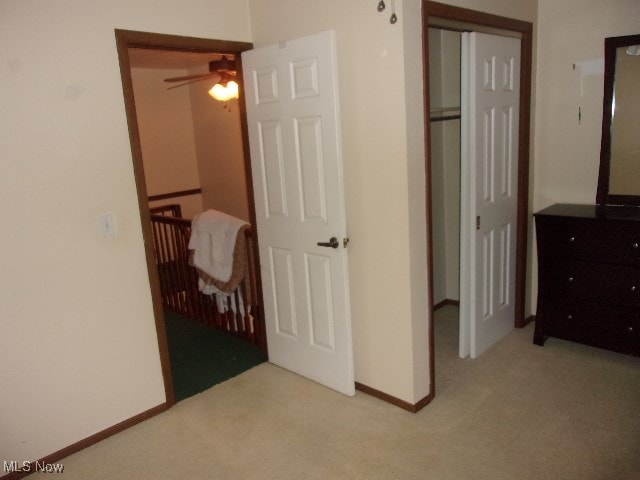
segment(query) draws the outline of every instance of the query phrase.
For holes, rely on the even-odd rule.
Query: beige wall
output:
[[[429,351],[427,342],[428,336],[428,300],[427,249],[426,210],[425,195],[426,191],[424,138],[425,132],[423,92],[424,88],[422,53],[422,27],[420,2],[412,0],[398,3],[402,19],[398,22],[403,25],[404,75],[404,119],[407,172],[406,170],[408,213],[406,220],[408,224],[409,284],[411,314],[410,321],[411,332],[409,342],[411,349],[412,397],[398,397],[409,401],[417,402],[426,397],[429,391]],[[380,342],[381,338],[376,335],[376,342]],[[387,20],[388,13],[382,16]],[[392,316],[386,320],[394,320]],[[376,371],[370,370],[374,375]]]
[[[533,211],[539,210],[556,202],[573,203],[595,203],[598,175],[602,117],[604,41],[605,37],[640,33],[640,3],[635,0],[618,0],[606,2],[595,0],[539,0],[539,15],[536,89],[537,93],[535,125],[535,158],[533,168]],[[535,299],[537,288],[536,264],[534,263],[530,286],[531,298]],[[577,116],[579,107],[582,113],[580,123]]]
[[[5,335],[0,353],[0,430],[0,459],[38,459],[164,402],[165,400],[133,174],[130,148],[114,34],[115,28],[243,41],[251,41],[247,2],[235,0],[188,0],[180,2],[160,2],[149,0],[58,0],[51,2],[28,0],[3,0],[0,4],[0,110],[0,198],[4,225],[0,239],[0,322]],[[97,216],[102,212],[113,212],[119,232],[115,238],[103,239],[97,228]]]
[[[141,143],[147,193],[153,195],[200,188],[201,184],[198,171],[198,163],[194,133],[194,123],[189,92],[189,88],[180,88],[168,90],[164,79],[188,74],[187,70],[181,69],[132,68],[132,80],[134,91],[137,118]],[[174,203],[180,204],[183,216],[189,218],[202,211],[202,195],[192,195],[152,203],[153,206]]]
[[[537,8],[538,0],[447,0],[439,3],[444,3],[453,6],[470,9],[483,12],[530,22],[534,23],[537,15]]]
[[[202,194],[154,202],[152,206],[170,203],[180,203],[184,218],[190,218],[206,209],[213,208],[245,220],[250,221],[239,107],[237,99],[223,103],[212,99],[208,93],[212,82],[197,82],[182,88],[167,90],[164,78],[204,73],[209,70],[205,67],[186,70],[147,68],[132,68],[132,76],[148,194],[153,195],[182,190],[201,188]]]
[[[249,222],[250,218],[246,180],[239,107],[237,99],[224,103],[219,102],[209,97],[207,82],[197,82],[190,86],[189,91],[194,127],[194,135],[201,183],[204,209],[212,208],[240,218]],[[192,69],[191,74],[203,72]]]
[[[640,3],[635,0],[618,0],[607,2],[595,0],[568,0],[561,2],[550,0],[539,0],[538,76],[536,80],[538,88],[535,145],[536,151],[534,208],[539,209],[556,202],[595,203],[599,161],[602,116],[604,41],[605,37],[640,33]],[[582,112],[582,120],[578,121],[578,107]]]

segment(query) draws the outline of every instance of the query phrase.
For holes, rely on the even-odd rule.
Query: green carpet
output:
[[[258,347],[210,327],[203,326],[172,311],[165,311],[165,320],[173,379],[175,399],[179,401],[201,392],[223,381],[233,377],[265,361],[263,354]]]

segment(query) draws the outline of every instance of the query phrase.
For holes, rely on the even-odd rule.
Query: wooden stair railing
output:
[[[180,205],[167,205],[151,208],[151,215],[156,262],[160,279],[163,306],[192,319],[260,346],[260,341],[258,315],[260,315],[253,248],[253,232],[249,229],[245,230],[249,275],[240,284],[234,293],[219,300],[215,295],[206,295],[200,292],[198,286],[198,275],[196,269],[189,264],[189,254],[188,245],[191,232],[191,220],[182,218]],[[218,305],[227,307],[222,312]]]

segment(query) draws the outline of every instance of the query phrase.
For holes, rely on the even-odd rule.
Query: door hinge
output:
[[[348,245],[350,240],[349,237],[344,237],[343,240],[343,247],[346,248],[347,248]]]
[[[476,219],[476,230],[480,230],[481,220],[480,221],[480,216],[477,216]]]

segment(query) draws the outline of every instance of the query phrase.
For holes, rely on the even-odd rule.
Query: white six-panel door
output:
[[[462,274],[464,286],[461,296],[461,357],[469,353],[474,359],[514,328],[515,306],[515,266],[517,215],[517,182],[520,61],[520,39],[473,32],[463,34],[463,168],[467,173],[463,180],[463,234],[468,240],[463,243],[462,256],[467,259],[467,268]]]
[[[242,56],[259,245],[269,360],[274,363],[348,395],[354,395],[354,380],[346,246],[347,237],[342,184],[342,159],[337,82],[335,33],[330,31],[244,52]],[[317,245],[330,242],[333,236],[338,248]]]

